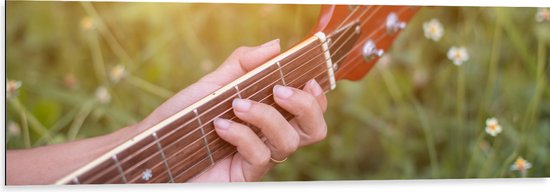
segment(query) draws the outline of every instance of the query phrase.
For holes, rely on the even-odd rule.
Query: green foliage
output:
[[[526,172],[528,177],[550,176],[550,109],[549,70],[550,22],[535,22],[535,8],[434,7],[421,9],[387,53],[387,63],[378,65],[364,78],[357,82],[340,81],[336,90],[328,94],[329,107],[325,116],[329,129],[329,135],[323,142],[300,150],[268,174],[264,180],[322,180],[519,177],[518,172],[509,169],[519,155],[534,165]],[[7,5],[7,45],[6,63],[8,80],[18,80],[23,83],[16,97],[7,100],[7,148],[12,149],[40,146],[106,134],[139,121],[151,112],[169,96],[191,84],[220,64],[233,50],[242,45],[257,45],[279,37],[285,50],[305,37],[317,20],[319,5],[281,5],[137,3],[19,2],[9,1]],[[425,38],[421,24],[435,17],[443,24],[445,33],[438,42]],[[470,56],[469,60],[458,67],[446,57],[450,46],[465,46]],[[485,132],[485,119],[495,116],[504,130],[494,138]],[[128,74],[117,83],[109,79],[109,73],[117,66],[124,66]],[[105,103],[96,97],[96,90],[101,86],[107,88],[111,98]]]

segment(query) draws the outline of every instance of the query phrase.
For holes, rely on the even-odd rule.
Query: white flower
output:
[[[111,97],[109,92],[108,91],[106,87],[102,86],[101,86],[97,88],[96,93],[96,99],[101,103],[106,103],[110,102]]]
[[[427,39],[431,39],[435,41],[439,41],[439,39],[443,36],[444,32],[444,30],[441,23],[436,19],[434,18],[427,22],[424,22],[423,25],[424,34]]]
[[[17,91],[22,85],[21,81],[12,80],[8,80],[6,84],[6,95],[8,99],[16,95],[17,95]]]
[[[536,21],[541,22],[546,21],[550,21],[550,9],[548,8],[539,8],[536,14]]]
[[[458,66],[459,65],[460,65],[464,62],[466,62],[469,58],[469,56],[466,48],[464,47],[454,47],[454,46],[450,48],[447,54],[448,58],[453,61],[454,64]]]
[[[519,171],[524,173],[526,170],[531,168],[532,166],[532,164],[526,160],[525,161],[522,157],[518,157],[518,158],[511,167],[511,170]]]
[[[152,172],[151,169],[145,169],[147,170],[143,171],[142,175],[142,179],[146,181],[147,181],[152,178],[153,174],[152,176]]]
[[[16,136],[20,135],[21,131],[20,127],[19,127],[18,123],[11,121],[10,121],[8,125],[8,129],[9,133],[15,136]]]
[[[502,128],[499,124],[496,118],[488,118],[486,121],[486,123],[485,132],[494,137],[499,134],[502,130]]]
[[[110,70],[110,72],[109,76],[112,81],[116,83],[117,82],[118,82],[125,77],[126,77],[127,73],[125,69],[125,66],[122,65],[118,65],[114,67]]]

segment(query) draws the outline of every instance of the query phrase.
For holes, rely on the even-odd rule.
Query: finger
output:
[[[249,127],[229,120],[219,118],[214,120],[215,130],[222,139],[235,146],[236,146],[238,152],[247,163],[243,165],[243,167],[250,170],[243,171],[244,181],[250,181],[260,179],[270,167],[269,163],[271,155],[271,151],[266,145]],[[248,167],[244,166],[248,164]]]
[[[280,53],[280,48],[279,39],[275,39],[262,45],[254,47],[245,47],[245,46],[237,48],[216,70],[203,77],[200,81],[203,81],[217,84],[222,86],[234,80],[264,63],[275,56]]]
[[[244,71],[247,72],[252,70],[272,58],[280,52],[280,43],[279,39],[275,39],[257,47],[255,47],[247,53],[243,53],[238,59],[241,66]]]
[[[235,99],[233,102],[233,106],[234,112],[238,118],[255,126],[258,127],[268,141],[267,146],[272,150],[272,159],[281,160],[285,158],[296,150],[299,144],[299,136],[296,131],[280,113],[276,109],[269,105],[248,100],[240,99]]]
[[[312,80],[308,81],[303,89],[305,91],[309,93],[314,96],[317,101],[323,112],[326,112],[327,106],[327,101],[326,96],[324,93],[324,91],[315,79],[310,79]]]
[[[300,133],[300,146],[308,145],[320,141],[326,137],[327,127],[323,115],[322,109],[316,97],[310,93],[295,88],[277,85],[274,88],[274,99],[277,104],[295,116],[295,120],[298,126],[298,133]],[[322,95],[322,90],[317,90],[315,83],[309,88],[319,97]]]

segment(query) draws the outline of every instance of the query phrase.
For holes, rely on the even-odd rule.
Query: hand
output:
[[[271,159],[278,161],[285,159],[300,147],[315,143],[325,138],[327,132],[323,114],[326,109],[326,97],[321,88],[315,80],[310,80],[302,90],[278,85],[274,87],[273,92],[275,102],[296,117],[288,121],[272,106],[245,99],[234,99],[233,104],[234,112],[238,118],[260,129],[265,138],[258,137],[248,126],[225,119],[218,119],[214,120],[217,134],[223,139],[236,147],[238,152],[231,157],[218,161],[213,167],[191,180],[195,182],[224,182],[247,181],[258,181],[270,169],[276,164]],[[265,62],[279,53],[280,48],[278,39],[256,47],[241,47],[234,51],[220,67],[194,84],[181,91],[164,103],[143,121],[139,125],[141,130],[148,128],[159,121],[192,104],[207,95],[241,76]]]

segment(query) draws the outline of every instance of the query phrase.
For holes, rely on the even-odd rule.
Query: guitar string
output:
[[[374,31],[376,32],[370,33],[372,34],[376,34],[379,30]],[[341,59],[336,62],[338,62],[343,59],[345,58],[341,58]],[[318,67],[315,68],[310,70],[310,71],[315,69]],[[325,73],[326,72],[321,72],[321,74]],[[300,76],[299,78],[303,76],[304,75]],[[204,135],[207,136],[208,136],[208,134]],[[186,150],[184,149],[186,148],[182,149],[182,150]],[[377,39],[376,41],[378,41]],[[263,99],[262,100],[263,102]]]
[[[201,118],[199,117],[201,116],[193,118],[192,119],[185,123],[184,123],[168,133],[160,138],[159,137],[159,141],[164,139],[174,132],[187,125],[191,122],[194,122],[197,118]],[[340,25],[338,28],[339,28],[349,20],[354,13],[361,8],[365,7],[363,6],[359,6],[354,9]],[[98,175],[92,177],[90,182],[93,181],[101,176],[106,172],[108,173],[113,168],[108,168],[98,173]],[[301,55],[300,55],[289,62],[287,63],[289,64],[296,60],[300,57],[301,57],[308,54],[307,53],[323,45],[321,44],[314,47]],[[153,144],[149,144],[138,151],[133,153],[138,153],[144,150],[149,149],[152,145]],[[362,13],[359,17],[359,18],[363,16],[372,6],[368,6]],[[277,71],[274,71],[257,81],[260,81],[267,77],[272,75],[272,74]],[[241,91],[242,92],[253,86],[255,84],[250,84]],[[129,158],[130,160],[132,156],[131,157],[127,157],[120,161],[122,163],[126,162]],[[226,100],[222,101],[212,108],[216,107],[220,104],[230,99],[224,99]],[[373,15],[378,11],[376,11],[367,18],[367,21]],[[184,136],[184,137],[196,131],[197,130],[194,130],[189,133]],[[287,75],[293,72],[297,70],[298,69],[295,69],[288,73],[287,74]],[[315,58],[316,58],[324,54],[320,54],[314,57]],[[336,40],[337,41],[343,36],[339,36]],[[236,94],[233,95],[228,98],[233,98]],[[204,112],[203,113],[203,114],[210,111],[211,109]],[[310,62],[312,59],[308,61],[307,60],[306,64]],[[282,68],[288,65],[284,65],[280,67]],[[381,8],[381,6],[378,6],[377,9]],[[297,67],[300,68],[301,66]],[[251,97],[254,96],[253,94]]]
[[[182,127],[183,127],[189,123],[186,123],[167,134],[168,135]],[[288,76],[288,74],[291,74],[298,69],[302,67],[301,66],[296,69],[295,69],[288,73],[287,72],[287,76],[283,76],[286,77]],[[191,134],[192,134],[197,130],[194,130],[184,136],[182,137],[184,138]],[[138,164],[148,160],[149,159],[153,157],[151,156],[139,162],[138,163]],[[355,8],[350,15],[354,14],[358,9],[359,11],[359,7],[357,8]],[[225,99],[225,100],[221,102],[217,105],[212,108],[214,108],[226,101],[230,99]],[[139,152],[140,152],[146,149],[147,146],[145,146],[145,147],[138,151]],[[266,75],[266,77],[270,76],[275,73],[271,72],[270,74]],[[369,10],[371,8],[369,6],[365,11],[365,12]],[[134,166],[133,166],[129,169],[131,170],[136,167]],[[306,64],[313,60],[312,58],[311,60],[306,62],[305,64]],[[124,159],[130,159],[133,157],[128,157]],[[349,20],[350,17],[348,15],[348,19],[347,17],[346,20]],[[323,54],[321,54],[313,58],[316,58]],[[287,67],[285,64],[282,68]],[[210,121],[209,121],[204,124],[206,124],[210,123]],[[347,21],[345,21],[340,25],[342,25]],[[253,95],[249,97],[252,97],[256,95],[256,94]],[[253,84],[252,84],[248,87],[253,86]],[[243,91],[248,89],[244,88]],[[193,119],[189,120],[191,121],[195,120]],[[107,172],[112,169],[108,169]],[[226,111],[221,114],[228,112]],[[167,147],[171,146],[172,145],[168,145]],[[261,79],[259,80],[261,80],[265,78],[265,77]],[[231,95],[234,96],[235,96],[235,94]],[[164,139],[164,137],[160,138],[163,139]],[[310,51],[312,50],[308,50],[308,52]],[[261,92],[263,89],[259,91]],[[292,63],[292,60],[291,62],[288,63]],[[364,15],[364,14],[365,13],[361,14]],[[297,58],[293,59],[296,60],[296,59]],[[206,111],[207,112],[211,110]],[[171,158],[173,156],[172,154]],[[93,177],[92,180],[94,179]]]
[[[219,141],[219,137],[213,141],[209,143],[209,145],[215,143],[218,139]],[[194,165],[189,168],[183,171],[180,175],[185,172],[186,172],[193,167],[194,167]],[[214,132],[214,130],[213,130],[209,132],[203,137],[205,137],[211,134],[210,133]],[[319,65],[314,68],[309,70],[308,72],[316,69],[321,65]],[[335,63],[341,62],[340,61],[345,58],[345,56],[341,58]],[[371,36],[379,32],[379,30],[374,31]],[[268,97],[263,99],[260,101],[258,102],[262,102],[263,100],[268,98],[272,96],[268,96]],[[180,162],[185,162],[189,157],[185,159]],[[324,75],[324,74],[326,71],[320,73],[320,75]],[[300,79],[303,75],[299,77],[296,80]],[[203,161],[205,159],[201,160],[200,159],[199,163]],[[178,152],[180,152],[186,149],[186,148],[183,149]],[[210,154],[212,154],[216,153],[216,151],[215,151]],[[376,42],[377,42],[381,39],[377,39]],[[158,164],[154,166],[158,166],[160,164]],[[178,166],[179,164],[179,163],[175,165]],[[179,175],[175,177],[176,179]],[[329,79],[325,79],[323,80],[328,80]],[[203,149],[204,149],[204,147],[200,148]],[[162,172],[166,172],[166,170]],[[383,35],[382,38],[384,38]],[[322,83],[326,83],[326,81],[325,82]],[[325,77],[327,76],[322,76]],[[287,118],[286,116],[285,119]],[[273,104],[275,104],[274,102]],[[292,116],[291,114],[290,116]],[[306,73],[307,75],[307,72]]]
[[[361,64],[359,63],[352,62],[357,59],[361,59],[358,54],[351,60],[353,61],[348,63],[353,63],[353,67],[349,68],[349,67],[345,69],[351,69],[357,65]],[[186,170],[179,174],[178,176],[188,171],[201,162],[207,159],[208,158],[203,158],[203,159],[199,161],[194,165],[193,165]],[[222,160],[232,155],[236,152],[236,150],[220,158],[218,161]],[[328,80],[326,75],[321,74],[319,75],[323,75],[322,78],[323,83],[326,83]],[[348,54],[349,56],[349,51],[345,56],[336,61],[335,63],[337,63],[343,60]],[[386,37],[382,36],[374,42],[380,42],[378,41]],[[397,15],[401,16],[404,10],[400,10],[398,14]],[[214,154],[223,149],[219,149],[211,153]],[[288,118],[285,115],[285,119],[291,118],[293,114],[290,114]],[[367,37],[362,40],[360,40],[360,42],[365,40],[369,38],[370,37]],[[220,139],[220,136],[213,141],[214,142]],[[200,175],[200,174],[194,175],[196,176],[191,177],[191,179]],[[357,46],[356,46],[352,48],[352,50],[358,48]],[[262,133],[261,132],[258,135],[260,138]],[[201,173],[207,170],[208,169],[204,169]],[[329,91],[331,90],[326,90],[325,93]],[[343,63],[342,67],[345,65]],[[344,75],[346,74],[348,73],[344,73]],[[213,132],[214,130],[210,131]],[[210,133],[211,132],[207,133],[210,134]]]
[[[180,175],[184,174],[203,161],[208,159],[208,154],[205,158],[204,156],[203,159],[194,162],[196,162],[196,163],[190,167],[184,170],[177,176],[176,177],[177,179]],[[328,78],[323,72],[320,74],[323,79],[319,82],[326,83],[327,83],[329,79],[326,78]],[[225,156],[217,160],[218,161],[222,159],[226,158],[231,155],[235,153],[237,151],[232,151],[234,152],[229,153]],[[185,159],[178,163],[176,166],[178,166],[182,163],[186,161],[189,158],[185,158]],[[217,153],[219,151],[224,150],[221,148],[217,150],[213,152],[212,151],[212,155]],[[292,114],[290,114],[287,118],[285,115],[285,119],[292,117]],[[215,130],[211,130],[207,135],[213,133],[211,132],[215,132]],[[338,62],[339,62],[345,58],[342,58],[337,61]],[[220,140],[220,138],[219,137],[214,140]],[[257,135],[260,137],[261,137],[261,133]],[[378,42],[379,40],[380,39],[375,40]],[[213,143],[217,142],[215,141],[211,142]],[[161,172],[163,173],[167,172],[165,171]],[[224,142],[223,140],[220,142]],[[227,148],[227,146],[224,147]],[[201,148],[204,149],[204,148],[205,147]]]
[[[182,172],[177,176],[174,178],[176,178],[188,171],[201,162],[209,158],[207,156],[190,167]],[[321,82],[325,83],[328,81],[327,76],[324,75],[324,72],[323,72],[317,76],[322,75],[324,81]],[[219,159],[220,160],[225,158],[236,152],[237,151],[234,151]],[[214,154],[218,151],[223,150],[223,147],[222,147],[216,151],[215,151],[210,154]],[[177,164],[175,165],[177,166],[189,158],[189,157],[181,161]],[[382,38],[386,38],[383,36],[378,39],[374,40],[377,42],[379,42]],[[336,63],[341,61],[346,58],[344,57],[342,57]],[[212,143],[216,143],[214,142],[218,140],[221,138],[217,137]],[[213,132],[215,131],[213,129],[212,131],[205,135],[208,135]],[[292,115],[291,113],[289,117],[285,117],[285,119],[292,117]],[[261,137],[261,133],[257,135]],[[166,171],[166,170],[162,172],[163,173],[167,172]],[[372,33],[374,34],[378,33],[376,32]],[[400,13],[398,14],[401,14],[401,11],[399,11]],[[224,141],[222,140],[222,142],[226,142]],[[312,68],[310,71],[313,70]],[[378,30],[377,30],[378,32],[380,31]],[[201,148],[204,149],[204,147]],[[270,97],[269,95],[268,98]]]
[[[326,72],[326,71],[322,72],[320,73],[322,74]],[[318,67],[314,67],[316,68],[310,70],[310,71],[315,69]],[[376,32],[375,32],[371,34],[376,34]],[[303,75],[298,78],[298,79],[303,76]],[[338,63],[341,59],[338,61],[337,61]],[[184,149],[186,148],[182,149],[182,150],[186,150]],[[367,21],[369,20],[364,20]],[[206,136],[208,135],[207,133]],[[364,24],[363,22],[362,24]],[[377,31],[379,31],[378,29]],[[338,40],[338,39],[337,38],[337,40]],[[336,51],[335,50],[335,52],[336,52]],[[346,55],[347,55],[347,54],[346,53]],[[344,57],[345,57],[345,56],[344,55]],[[311,60],[310,59],[310,61],[311,61]],[[308,62],[309,62],[309,61],[308,60]],[[271,74],[270,73],[270,75],[271,75]],[[268,74],[268,76],[269,76],[269,75]],[[252,97],[252,96],[251,95],[251,97]],[[262,100],[263,102],[263,99]],[[209,131],[209,133],[210,133],[210,132]],[[170,158],[169,157],[169,159],[170,159]]]
[[[192,131],[184,136],[182,137],[184,138],[190,134],[191,134],[197,130],[201,130],[199,129],[204,126],[202,126],[200,128],[193,131]],[[138,164],[144,162],[142,161],[146,161],[152,157],[149,157],[139,162],[138,163]],[[290,74],[297,70],[297,69],[295,69],[289,73],[285,76],[283,77],[287,77],[289,76],[288,74]],[[362,17],[367,10],[368,12],[368,9],[359,16]],[[229,110],[223,112],[222,114],[224,114],[231,109],[227,109]],[[311,60],[306,62],[305,64],[306,64],[313,60],[312,58]],[[132,170],[135,168],[135,166],[134,166],[129,169]],[[211,120],[209,120],[209,121],[204,124],[206,124],[210,123]],[[269,76],[273,74],[273,72],[267,75],[268,76]],[[338,51],[339,49],[343,47],[341,46],[336,50]],[[257,93],[251,96],[249,97],[254,97]],[[346,38],[346,42],[349,41],[349,36],[347,40]],[[171,144],[170,143],[168,146],[164,146],[167,147],[171,146]],[[170,157],[174,156],[176,154],[172,154]],[[265,88],[259,91],[259,92],[263,91]],[[337,42],[340,37],[336,39]],[[301,68],[303,65],[299,67],[298,68],[298,69]],[[315,57],[316,58],[322,54],[319,55]],[[205,136],[208,136],[208,134],[205,134]],[[177,142],[181,139],[179,139],[175,142]],[[181,150],[185,150],[187,148],[185,148]],[[125,158],[127,159],[131,159],[131,157],[129,158]],[[357,8],[354,10],[358,10]],[[303,75],[299,77],[299,78],[303,76]],[[316,68],[313,69],[317,69],[317,66]],[[326,72],[321,72],[323,73],[327,72],[325,71]],[[224,100],[227,101],[228,99]],[[194,142],[190,143],[193,144]],[[234,93],[233,97],[235,95]],[[366,7],[369,8],[371,7]],[[275,70],[274,72],[276,72]],[[222,102],[224,102],[223,100]],[[184,124],[183,126],[185,126]],[[262,100],[263,102],[263,99]]]

